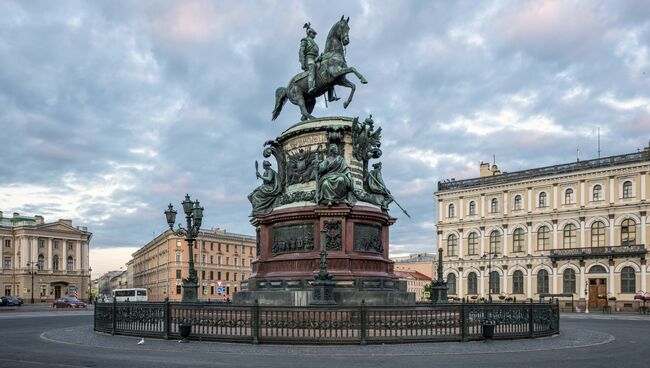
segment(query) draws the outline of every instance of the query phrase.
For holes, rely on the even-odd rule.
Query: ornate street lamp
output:
[[[30,299],[31,304],[35,304],[34,295],[34,277],[36,273],[34,270],[34,266],[36,266],[38,271],[39,269],[40,271],[40,265],[39,263],[30,261],[31,262],[27,262],[27,266],[30,268],[31,282],[31,301]]]
[[[200,230],[203,214],[203,207],[201,207],[199,201],[192,202],[189,195],[187,193],[183,202],[182,201],[183,210],[186,216],[186,228],[181,227],[179,223],[177,230],[173,229],[176,219],[177,212],[174,210],[171,202],[165,212],[166,219],[169,226],[173,233],[178,236],[184,236],[188,244],[189,252],[189,276],[182,280],[183,293],[182,296],[182,302],[194,303],[198,302],[198,279],[196,271],[194,267],[194,261],[193,244]]]

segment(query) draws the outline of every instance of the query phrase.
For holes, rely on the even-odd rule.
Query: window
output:
[[[621,293],[636,293],[636,287],[635,272],[632,267],[626,266],[621,271]]]
[[[469,206],[469,215],[471,216],[476,215],[476,205],[475,201],[470,201]]]
[[[204,254],[202,254],[202,263],[205,264],[207,260],[207,256],[204,252]]]
[[[214,244],[212,241],[210,244],[210,250],[213,251],[214,249]]]
[[[213,295],[214,295],[214,286],[210,286],[210,294]]]
[[[12,268],[12,262],[11,257],[4,257],[3,269],[7,270]]]
[[[576,291],[576,274],[574,270],[570,268],[568,268],[564,270],[563,275],[563,292],[566,293],[575,293]]]
[[[519,270],[518,270],[513,273],[513,294],[523,294],[524,292],[524,281],[523,272]]]
[[[478,237],[477,233],[473,232],[469,234],[468,239],[468,255],[478,255]]]
[[[214,271],[210,271],[210,280],[214,280]]]
[[[67,245],[67,250],[71,250],[73,249],[73,245],[71,241],[67,241],[66,243]]]
[[[225,276],[226,276],[225,280],[228,281],[229,281],[229,272],[226,272]]]
[[[202,240],[202,250],[205,251],[206,249],[206,244],[205,240]]]
[[[10,248],[11,246],[11,241],[10,239],[6,239],[4,243],[6,248]]]
[[[517,211],[522,209],[522,199],[521,195],[517,195],[514,197],[514,201],[513,210]]]
[[[563,248],[576,248],[577,246],[577,229],[575,225],[573,224],[568,224],[564,227],[563,232]]]
[[[218,243],[218,252],[221,252],[222,248],[221,246],[223,245],[220,243]]]
[[[498,200],[495,198],[494,197],[491,201],[491,205],[490,210],[491,213],[496,213],[499,211]]]
[[[514,230],[513,235],[513,252],[524,252],[524,236],[525,234],[523,229],[522,228],[518,228]]]
[[[567,205],[574,204],[574,192],[572,188],[567,188],[564,194],[564,204]]]
[[[221,265],[222,263],[222,256],[220,255],[218,255],[218,265]]]
[[[591,224],[591,247],[601,247],[605,246],[605,227],[604,223],[600,221],[597,221]]]
[[[67,259],[66,266],[66,270],[68,271],[72,271],[73,269],[73,260],[72,256],[69,256]]]
[[[447,276],[447,280],[448,294],[453,295],[457,294],[456,289],[456,277],[454,274],[450,274]]]
[[[491,271],[489,275],[489,282],[490,294],[500,294],[500,277],[498,272],[496,271]]]
[[[58,271],[59,269],[59,257],[58,255],[54,255],[53,257],[52,264],[52,268],[54,271]]]
[[[447,240],[447,250],[448,256],[457,256],[458,239],[456,235],[454,234],[450,234]]]
[[[549,275],[547,271],[543,269],[537,273],[537,293],[539,294],[544,293],[548,293],[549,291]]]
[[[230,261],[229,263],[229,257],[226,257],[225,265],[229,265]]]
[[[472,272],[470,273],[469,273],[467,278],[468,282],[468,294],[472,295],[476,295],[477,293],[477,277],[476,273]]]
[[[546,250],[550,248],[550,231],[548,227],[547,226],[543,226],[538,229],[537,234],[537,250]]]
[[[39,270],[43,270],[44,268],[44,256],[41,254],[39,254],[37,264],[37,266]]]
[[[599,265],[595,265],[591,267],[588,272],[590,274],[600,274],[607,273],[607,271],[604,266]]]
[[[181,293],[182,295],[181,285],[176,285],[176,294],[180,295]]]
[[[214,262],[214,256],[212,255],[210,255],[210,264],[213,264]]]
[[[628,245],[636,245],[636,222],[631,219],[625,219],[621,224],[621,245],[625,246]]]
[[[181,262],[182,260],[182,253],[180,252],[176,252],[176,262]]]
[[[602,186],[600,185],[595,185],[593,188],[593,193],[592,200],[595,201],[601,201],[602,199]]]
[[[181,279],[182,277],[182,271],[179,269],[177,269],[176,272],[176,279]]]
[[[230,248],[229,244],[226,244],[226,252],[229,252],[229,246]]]
[[[538,207],[541,208],[547,207],[548,206],[547,201],[547,193],[545,192],[541,192],[539,195],[538,203]]]
[[[501,234],[496,230],[495,230],[490,233],[490,245],[489,252],[494,255],[500,254],[501,244]]]
[[[59,249],[59,240],[54,240],[53,245],[54,245],[54,249]]]
[[[222,278],[221,277],[221,273],[219,270],[217,273],[217,280],[221,280]]]
[[[632,182],[630,181],[625,181],[623,184],[623,192],[622,194],[623,198],[632,198]]]
[[[448,209],[448,217],[451,218],[455,217],[455,208],[454,204],[449,204]]]
[[[176,244],[177,247],[181,247],[181,240],[179,239],[177,239]]]
[[[238,258],[236,257],[234,257],[234,266],[238,266]]]
[[[207,271],[203,270],[201,272],[201,279],[204,280],[206,279],[206,272]]]
[[[38,248],[41,249],[45,248],[45,240],[43,239],[38,239]]]
[[[233,281],[237,281],[237,273],[233,273]]]

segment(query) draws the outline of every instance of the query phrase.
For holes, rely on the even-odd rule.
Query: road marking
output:
[[[85,311],[83,312],[28,312],[6,313],[0,314],[0,320],[5,319],[17,319],[28,318],[51,317],[59,317],[82,316],[92,316],[94,312],[90,311],[87,312]]]

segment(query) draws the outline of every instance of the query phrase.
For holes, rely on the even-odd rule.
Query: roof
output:
[[[433,280],[429,277],[417,271],[396,271],[398,270],[394,271],[395,275],[400,279],[412,279],[424,281],[431,281]]]
[[[438,191],[448,191],[515,182],[541,177],[595,169],[622,165],[634,163],[650,162],[650,149],[647,148],[640,152],[631,153],[595,159],[543,167],[513,172],[505,172],[499,175],[474,178],[461,180],[441,181],[438,182]]]

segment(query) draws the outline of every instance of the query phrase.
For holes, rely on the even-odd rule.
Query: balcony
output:
[[[549,256],[553,261],[565,259],[578,259],[601,258],[610,258],[635,257],[644,256],[647,252],[645,245],[622,245],[620,246],[597,247],[587,248],[573,248],[552,250]]]

